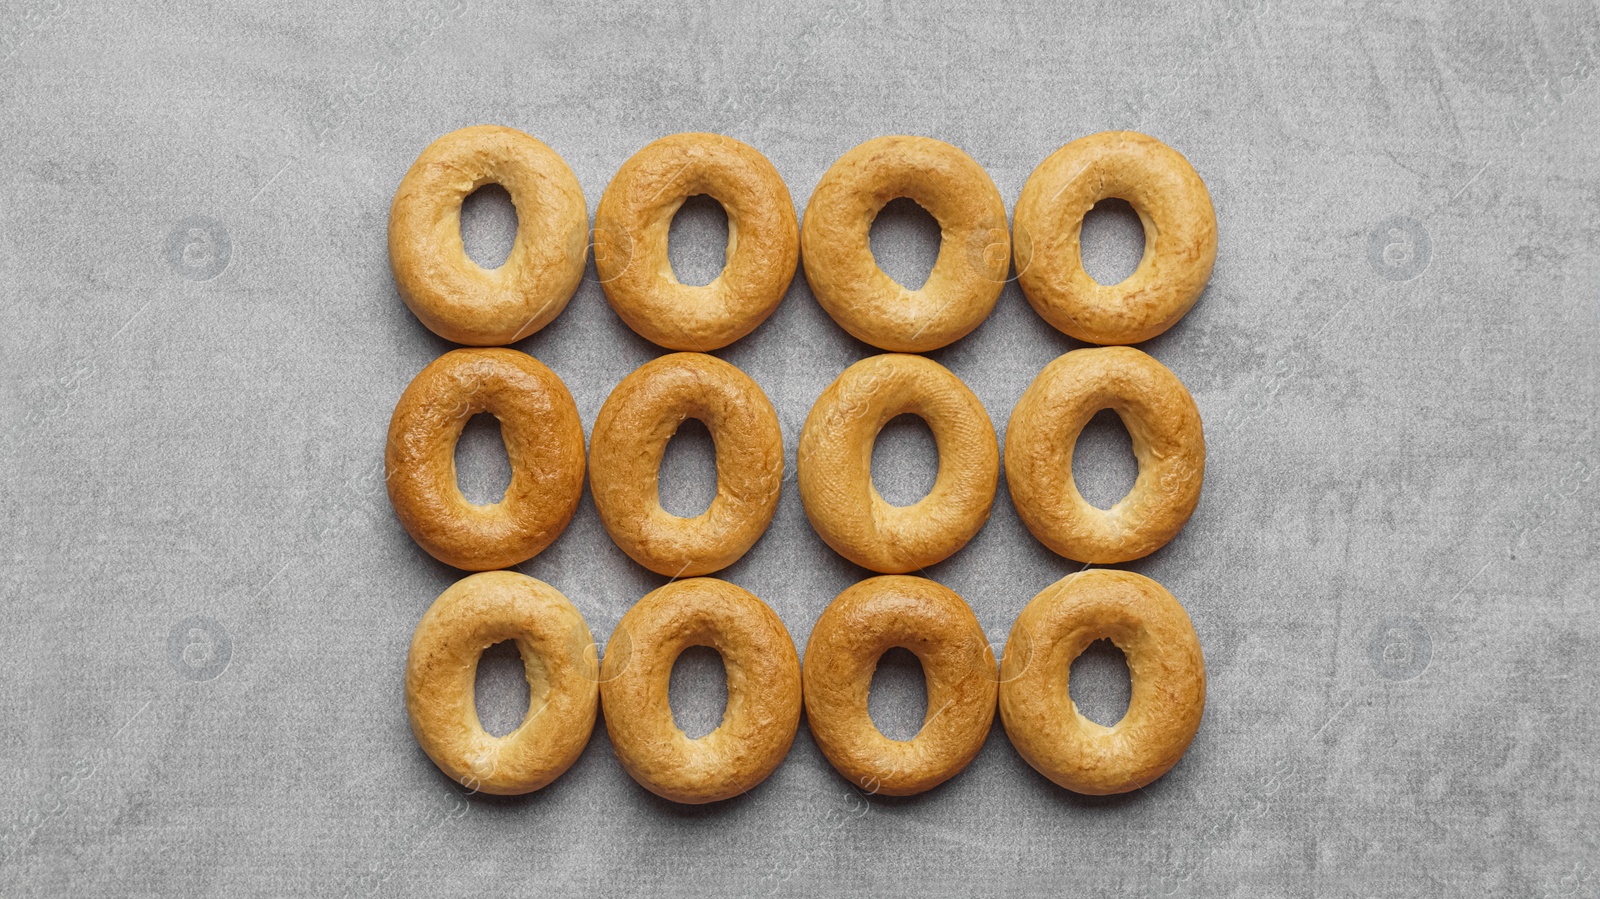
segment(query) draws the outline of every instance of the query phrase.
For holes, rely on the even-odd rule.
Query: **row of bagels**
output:
[[[645,363],[616,385],[596,418],[587,449],[576,403],[559,376],[532,356],[507,348],[459,348],[437,358],[411,381],[393,411],[386,448],[386,486],[398,519],[416,542],[441,562],[473,572],[507,568],[533,557],[561,535],[580,503],[586,471],[600,519],[617,545],[642,566],[670,578],[709,574],[733,564],[755,544],[773,520],[784,480],[783,440],[777,414],[760,386],[738,368],[709,354],[671,353]],[[993,424],[978,398],[954,373],[920,354],[879,354],[851,365],[821,393],[806,419],[795,458],[804,511],[818,535],[839,554],[876,573],[905,574],[939,563],[965,546],[989,519],[1002,458]],[[1128,346],[1069,351],[1044,367],[1010,415],[1003,460],[1012,501],[1028,529],[1053,552],[1078,561],[1108,565],[1140,558],[1162,547],[1180,531],[1199,503],[1206,448],[1198,409],[1181,380],[1149,355]],[[1114,407],[1129,429],[1140,474],[1129,494],[1108,510],[1093,506],[1080,495],[1072,476],[1071,456],[1079,434],[1097,410]],[[888,504],[872,485],[872,444],[885,422],[908,412],[924,419],[941,454],[935,483],[927,495],[907,507]],[[705,512],[690,519],[673,515],[660,505],[657,475],[668,441],[689,417],[703,421],[715,444],[718,491]],[[454,450],[467,418],[485,412],[498,418],[511,469],[511,480],[498,503],[474,505],[458,489]]]
[[[424,150],[403,178],[391,205],[388,245],[398,292],[420,320],[441,337],[468,346],[505,346],[531,335],[560,315],[582,279],[591,245],[598,279],[617,314],[640,335],[668,349],[709,352],[753,332],[781,303],[800,261],[815,298],[848,333],[869,344],[893,352],[927,352],[955,341],[975,329],[990,313],[1013,265],[1025,296],[1042,317],[1070,336],[1099,345],[1135,344],[1161,334],[1189,310],[1209,280],[1217,249],[1215,214],[1205,185],[1184,156],[1155,138],[1133,132],[1104,132],[1071,141],[1042,161],[1023,187],[1009,230],[1001,193],[981,166],[958,147],[927,137],[888,136],[872,139],[847,152],[827,170],[809,200],[800,226],[784,179],[760,151],[727,136],[698,133],[673,134],[648,144],[623,164],[602,195],[591,234],[585,201],[576,176],[555,151],[520,130],[489,125],[464,128],[439,138]],[[896,198],[910,198],[937,219],[943,236],[939,255],[923,287],[910,291],[881,271],[872,256],[868,231],[879,210]],[[1084,271],[1079,250],[1082,219],[1097,202],[1112,197],[1127,200],[1143,221],[1147,244],[1135,273],[1116,285],[1101,285]],[[671,220],[687,197],[708,194],[725,208],[729,229],[726,265],[718,277],[703,287],[678,283],[666,254]],[[467,257],[460,234],[460,205],[469,194],[492,182],[507,190],[519,216],[516,238],[503,266],[485,270]]]
[[[583,753],[602,707],[612,747],[627,773],[648,790],[674,802],[702,805],[753,791],[783,762],[791,748],[803,709],[815,743],[840,775],[861,792],[904,797],[931,789],[959,774],[982,751],[997,711],[1014,748],[1037,770],[1066,789],[1099,796],[1138,789],[1160,777],[1181,759],[1198,729],[1204,706],[1205,676],[1199,643],[1184,608],[1158,582],[1131,572],[1097,569],[1067,576],[1034,596],[1015,621],[999,658],[963,597],[921,576],[877,576],[850,586],[832,601],[813,626],[802,662],[780,617],[762,600],[731,582],[706,577],[675,580],[645,595],[617,622],[601,658],[581,611],[554,586],[512,571],[471,574],[441,593],[414,630],[406,672],[406,700],[413,733],[438,769],[470,791],[512,795],[540,790],[565,772]],[[1128,713],[1113,729],[1086,720],[1070,702],[1067,680],[1071,661],[1098,634],[1124,647],[1133,682]],[[878,658],[893,646],[910,648],[923,664],[928,691],[927,716],[917,735],[903,742],[883,736],[870,718],[867,699]],[[725,660],[728,706],[719,727],[693,739],[677,726],[667,698],[674,662],[683,649],[711,645]],[[527,668],[531,702],[522,723],[502,737],[484,731],[472,702],[478,658],[486,645],[514,639]]]

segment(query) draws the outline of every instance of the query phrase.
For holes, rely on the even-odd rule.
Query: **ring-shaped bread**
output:
[[[782,438],[777,414],[759,386],[735,366],[704,353],[673,353],[648,362],[622,380],[601,407],[590,438],[589,480],[601,520],[617,545],[638,563],[658,573],[674,577],[693,577],[720,570],[741,558],[767,529],[778,503],[784,468]],[[699,419],[711,434],[716,451],[717,494],[705,512],[689,519],[671,514],[660,505],[658,482],[661,462],[669,441],[685,420]]]
[[[426,366],[403,392],[391,418],[386,451],[386,484],[397,517],[416,542],[441,562],[466,570],[481,571],[514,566],[539,553],[560,535],[576,510],[581,496],[585,465],[583,432],[574,400],[556,373],[526,354],[505,348],[477,348],[451,350]],[[480,411],[493,414],[499,422],[512,476],[501,500],[490,504],[474,504],[461,494],[456,477],[455,448],[467,421]]]
[[[1168,591],[1152,579],[1131,572],[1097,569],[1070,575],[1041,591],[1025,608],[1013,626],[1001,664],[999,708],[1005,729],[1015,748],[1030,765],[1057,784],[1075,792],[1098,795],[1128,792],[1145,786],[1167,772],[1184,755],[1198,729],[1204,709],[1206,681],[1201,647],[1186,611]],[[1083,717],[1068,694],[1071,662],[1094,641],[1108,638],[1124,653],[1131,683],[1131,698],[1125,717],[1109,728]]]
[[[878,576],[848,587],[826,608],[812,630],[804,658],[803,680],[807,722],[819,747],[837,771],[863,792],[900,796],[924,792],[954,777],[974,759],[986,740],[996,710],[997,670],[993,652],[976,617],[963,599],[951,589],[922,577]],[[881,655],[896,646],[913,652],[922,665],[928,702],[923,725],[915,736],[905,741],[890,739],[878,730],[868,712],[868,695]]]
[[[705,352],[726,346],[751,332],[777,308],[793,279],[799,254],[798,231],[793,202],[780,174],[760,152],[737,140],[718,134],[685,133],[666,136],[649,144],[624,163],[605,190],[596,213],[594,242],[597,274],[610,304],[627,325],[646,339],[670,349]],[[727,216],[726,264],[715,280],[703,286],[685,285],[677,280],[667,252],[672,220],[689,196],[708,195],[720,203]]]
[[[1024,186],[1014,213],[1013,246],[1019,283],[1031,305],[1051,325],[1073,337],[1093,344],[1120,345],[1142,342],[1161,334],[1185,315],[1201,295],[1213,269],[1217,251],[1216,217],[1207,188],[1185,157],[1157,139],[1135,132],[1104,132],[1073,141],[1054,152],[1039,165]],[[1126,200],[1140,218],[1145,236],[1144,255],[1134,272],[1118,284],[1100,284],[1083,269],[1080,241],[1084,217],[1098,202],[1110,198]]]
[[[476,347],[510,345],[541,329],[561,313],[581,281],[588,250],[588,209],[576,177],[559,155],[536,139],[516,129],[481,124],[451,132],[427,146],[403,178],[391,203],[388,236],[391,267],[400,296],[426,327],[447,340]],[[503,265],[484,270],[465,253],[460,222],[463,200],[479,188],[492,183],[505,188],[515,206],[518,222],[514,243]]]
[[[511,796],[538,790],[559,776],[579,757],[592,732],[598,705],[597,669],[590,634],[582,616],[567,598],[548,584],[512,571],[471,574],[448,588],[425,613],[414,632],[406,668],[405,695],[411,728],[422,749],[444,773],[469,789]],[[499,738],[484,731],[474,706],[477,667],[484,649],[506,640],[514,640],[523,660],[529,688],[530,706],[519,727]]]
[[[607,727],[617,758],[638,783],[661,797],[680,803],[699,804],[730,798],[756,787],[784,760],[795,736],[802,706],[800,664],[791,638],[776,613],[754,595],[728,582],[708,577],[674,581],[646,595],[622,617],[608,645],[601,667],[601,696]],[[691,646],[709,646],[721,655],[727,679],[727,705],[722,723],[709,734],[692,740],[676,725],[669,701],[670,680],[675,659]]]
[[[957,147],[928,137],[886,136],[870,140],[847,152],[825,173],[808,202],[801,233],[802,261],[808,282],[819,303],[839,325],[859,340],[891,352],[923,353],[950,344],[974,330],[989,315],[1007,278],[1010,250],[1005,208],[997,187],[981,166]],[[880,269],[871,250],[870,231],[874,220],[890,201],[911,198],[938,222],[941,234],[940,252],[923,286],[909,290]]]
[[[1150,554],[1174,538],[1190,518],[1199,501],[1205,468],[1205,442],[1198,407],[1178,377],[1152,357],[1134,348],[1118,346],[1077,350],[1062,355],[1045,367],[1023,394],[1008,422],[1005,449],[1006,480],[1016,509],[1031,533],[1054,552],[1078,561],[1100,564],[1125,562]],[[1130,492],[1109,509],[1099,509],[1082,498],[1072,475],[1072,459],[1078,436],[1097,411],[1109,408],[1117,413],[1129,434],[1140,471]]]
[[[881,573],[900,574],[918,570],[941,561],[962,548],[984,526],[991,508],[999,471],[999,450],[992,424],[980,401],[953,373],[924,356],[885,354],[867,358],[847,368],[819,397],[805,421],[798,450],[798,480],[804,507],[815,530],[832,549],[859,565]],[[939,453],[939,470],[934,486],[926,496],[910,506],[894,506],[885,501],[874,486],[871,472],[874,441],[885,424],[903,413],[917,414],[929,425]]]

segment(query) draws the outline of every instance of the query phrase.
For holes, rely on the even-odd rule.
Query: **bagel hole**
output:
[[[1086,273],[1101,285],[1114,285],[1122,282],[1134,273],[1143,258],[1146,240],[1143,224],[1134,208],[1125,200],[1110,198],[1098,202],[1084,217],[1080,239],[1080,261]]]
[[[693,646],[682,652],[674,662],[669,683],[669,703],[675,725],[690,739],[700,739],[719,727],[726,713],[727,699],[727,681],[724,660],[714,648],[706,646]]]
[[[688,197],[674,216],[669,229],[668,242],[668,256],[674,275],[681,284],[692,286],[704,286],[716,279],[726,265],[728,238],[728,221],[725,208],[715,199],[706,194]]]
[[[913,739],[923,727],[928,711],[925,672],[917,656],[906,648],[894,647],[885,652],[878,660],[869,688],[868,711],[874,726],[888,739],[902,741]]]
[[[508,192],[500,184],[484,184],[465,198],[462,204],[460,216],[460,231],[466,253],[480,268],[493,269],[503,266],[513,248],[518,228],[518,219],[514,203]]]
[[[685,420],[667,444],[658,475],[658,501],[665,511],[678,517],[691,518],[706,513],[717,494],[717,475],[714,439],[703,423],[693,418]]]
[[[489,647],[480,656],[475,674],[474,703],[481,725],[486,732],[496,737],[505,736],[515,730],[529,714],[532,700],[525,663],[514,640],[507,640]]]
[[[469,502],[478,505],[497,504],[504,496],[512,477],[510,462],[504,444],[499,420],[490,413],[478,413],[468,420],[456,445],[455,462],[458,489]]]
[[[1093,641],[1071,664],[1069,676],[1069,693],[1080,714],[1092,721],[1106,727],[1115,726],[1126,715],[1131,699],[1131,679],[1124,654],[1109,638]]]
[[[1073,480],[1085,501],[1100,509],[1109,509],[1131,492],[1138,475],[1138,463],[1133,453],[1131,437],[1119,415],[1107,408],[1095,414],[1079,435],[1072,456]]]
[[[870,248],[877,266],[893,280],[908,290],[919,290],[924,286],[937,260],[941,244],[941,229],[936,219],[916,202],[908,198],[897,198],[885,205],[876,216],[870,228]]]
[[[880,431],[874,443],[872,457],[872,483],[884,501],[895,506],[911,506],[928,495],[936,483],[940,459],[936,441],[926,422],[918,415],[907,413],[891,419]]]

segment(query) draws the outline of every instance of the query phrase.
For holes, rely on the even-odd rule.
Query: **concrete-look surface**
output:
[[[37,0],[0,8],[0,696],[0,894],[108,896],[830,895],[1593,896],[1600,892],[1599,672],[1600,170],[1600,14],[1592,4],[1329,3],[1223,0],[1140,9],[1125,3],[727,3],[677,10],[647,2],[326,4],[83,4]],[[385,249],[389,202],[402,174],[431,139],[474,122],[510,125],[538,136],[573,166],[592,214],[612,173],[645,142],[674,131],[721,131],[768,154],[801,210],[828,165],[876,134],[923,134],[959,145],[989,171],[1011,211],[1032,168],[1067,140],[1106,129],[1140,129],[1182,151],[1210,186],[1221,244],[1211,285],[1186,319],[1144,347],[1188,384],[1204,418],[1209,457],[1199,511],[1172,544],[1125,568],[1159,579],[1189,610],[1207,657],[1208,705],[1194,746],[1168,775],[1138,793],[1100,800],[1069,795],[1026,766],[997,724],[973,766],[938,790],[909,800],[872,797],[833,773],[804,727],[773,778],[739,799],[692,809],[660,801],[627,778],[600,726],[577,765],[544,791],[518,800],[469,795],[433,768],[408,731],[401,681],[412,628],[457,572],[430,559],[398,526],[382,486],[384,431],[408,379],[451,345],[431,335],[398,300]],[[868,573],[834,555],[809,528],[794,483],[795,446],[811,403],[843,368],[872,352],[832,323],[798,276],[773,318],[719,355],[754,377],[778,409],[787,453],[784,492],[771,530],[725,577],[768,601],[802,647],[829,599]],[[1002,482],[989,523],[965,550],[925,573],[965,596],[997,648],[1031,596],[1081,566],[1051,554],[1023,528]],[[566,380],[588,431],[611,387],[660,350],[632,334],[606,304],[592,266],[561,318],[520,345]],[[1013,281],[977,332],[931,355],[974,388],[1000,432],[1034,374],[1076,344],[1036,316]],[[586,496],[569,530],[520,569],[569,595],[603,643],[629,605],[663,582],[615,549]],[[892,501],[909,502],[930,486],[937,453],[923,430],[896,421],[877,445],[877,485]],[[915,287],[933,260],[938,230],[914,209],[896,203],[875,228],[880,264]],[[1133,480],[1127,437],[1103,416],[1081,443],[1076,469],[1089,497],[1108,504]],[[696,428],[672,446],[662,491],[669,508],[694,513],[709,500],[710,440]],[[712,278],[723,246],[717,207],[698,201],[679,218],[673,255],[686,279]],[[892,655],[871,704],[887,732],[908,737],[924,714],[916,665]],[[1090,269],[1113,280],[1137,260],[1140,230],[1125,210],[1094,214],[1086,241]],[[720,668],[700,651],[681,667],[678,713],[692,733],[716,723]],[[490,498],[507,476],[494,429],[473,423],[459,457],[468,494]],[[1089,712],[1113,721],[1127,688],[1112,653],[1081,663],[1073,692]],[[495,651],[479,678],[484,719],[503,732],[518,718],[517,664]],[[513,219],[502,194],[469,201],[467,242],[484,260],[507,247]]]

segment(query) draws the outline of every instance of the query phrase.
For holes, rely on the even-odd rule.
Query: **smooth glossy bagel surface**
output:
[[[979,752],[989,731],[996,708],[997,671],[993,652],[972,610],[957,593],[928,579],[904,576],[879,576],[845,589],[827,608],[812,630],[804,661],[804,696],[810,730],[825,756],[840,774],[864,792],[899,796],[917,794],[937,786],[963,770]],[[900,742],[882,735],[868,715],[868,696],[873,676],[882,654],[895,646],[908,649],[920,659],[927,688],[927,713],[922,727],[912,739]]]
[[[590,633],[580,613],[565,596],[546,583],[512,572],[498,571],[470,575],[447,589],[429,608],[415,630],[407,662],[405,688],[407,710],[413,732],[423,750],[446,775],[470,789],[507,796],[541,789],[565,771],[580,755],[593,729],[598,703],[597,670]],[[531,704],[520,726],[500,738],[483,731],[474,700],[477,666],[485,648],[513,639],[524,662]]]
[[[428,329],[450,341],[475,346],[498,346],[514,343],[542,328],[562,312],[582,278],[588,246],[587,206],[575,175],[556,152],[525,133],[506,127],[485,125],[464,128],[441,137],[424,150],[401,181],[391,205],[388,237],[391,267],[400,296]],[[514,245],[502,266],[484,270],[465,253],[460,227],[461,206],[467,196],[490,182],[504,187],[515,205],[518,223]]]
[[[646,339],[671,349],[707,352],[730,344],[754,330],[778,306],[795,274],[799,250],[798,231],[792,199],[779,173],[758,150],[731,138],[717,134],[686,133],[659,138],[639,151],[621,167],[604,192],[597,211],[594,236],[596,271],[609,302],[624,322]],[[725,269],[708,285],[682,285],[673,271],[668,254],[669,231],[673,218],[688,197],[705,194],[719,202],[727,214],[728,232]]]
[[[1205,446],[1200,414],[1189,392],[1172,372],[1143,352],[1126,346],[1074,350],[1055,359],[1036,377],[1014,409],[1006,432],[1005,461],[1008,487],[1020,517],[1038,539],[1056,553],[1081,562],[1109,564],[1140,558],[1167,544],[1183,527],[1198,504],[1204,474]],[[1130,436],[1140,472],[1131,491],[1109,509],[1096,508],[1082,497],[1072,475],[1072,456],[1080,433],[1097,411],[1108,408],[1117,412]]]
[[[441,356],[421,371],[402,394],[391,419],[386,451],[386,478],[389,495],[399,521],[416,542],[441,562],[466,570],[481,571],[515,566],[545,549],[569,523],[581,496],[584,471],[584,440],[577,407],[563,383],[551,370],[525,353],[503,348],[457,349]],[[501,501],[485,505],[473,504],[461,494],[456,477],[455,448],[466,422],[478,412],[491,412],[499,421],[512,477]]]
[[[859,340],[893,352],[925,352],[952,343],[975,329],[990,313],[1007,277],[1010,249],[1005,207],[996,185],[980,165],[964,152],[947,143],[923,137],[888,136],[871,139],[846,153],[823,175],[807,206],[801,236],[804,271],[815,297],[839,325]],[[942,234],[938,257],[923,287],[913,291],[896,282],[879,267],[870,248],[870,228],[879,213],[892,199],[910,198],[937,220]]]
[[[1216,215],[1206,186],[1185,157],[1157,139],[1135,132],[1105,132],[1074,140],[1047,157],[1027,180],[1014,212],[1013,240],[1018,281],[1032,306],[1053,326],[1077,339],[1096,344],[1129,344],[1145,341],[1167,330],[1190,310],[1206,286],[1217,256]],[[1145,251],[1136,271],[1122,282],[1108,285],[1097,282],[1083,269],[1080,240],[1084,217],[1098,202],[1112,197],[1126,200],[1140,217],[1145,232]]]
[[[608,732],[619,760],[634,779],[654,793],[675,802],[697,804],[727,799],[756,787],[783,761],[793,741],[802,708],[800,665],[791,638],[778,616],[755,596],[732,584],[709,577],[672,582],[648,594],[623,616],[609,642],[601,668],[601,694]],[[721,654],[727,678],[727,707],[721,726],[699,739],[690,739],[675,723],[668,699],[672,667],[680,653],[691,646],[709,646]]]
[[[1186,611],[1159,583],[1135,573],[1097,569],[1068,576],[1039,593],[1017,617],[1001,665],[999,708],[1008,737],[1025,760],[1053,782],[1075,792],[1098,795],[1127,792],[1145,786],[1171,769],[1186,751],[1198,729],[1204,709],[1206,682],[1201,648]],[[1069,695],[1070,663],[1097,639],[1109,639],[1124,653],[1131,681],[1131,700],[1124,718],[1110,728],[1081,716]]]
[[[731,364],[705,354],[677,352],[646,363],[623,380],[602,406],[592,433],[589,464],[591,486],[600,517],[616,544],[638,563],[658,573],[674,577],[697,576],[719,570],[739,559],[762,536],[776,509],[783,478],[783,440],[775,410],[755,382]],[[716,453],[717,493],[707,511],[690,519],[672,515],[660,505],[658,482],[660,465],[668,443],[681,424],[691,417],[704,423],[713,438]]]
[[[882,573],[898,574],[914,571],[939,562],[963,547],[983,526],[991,508],[999,470],[999,450],[993,427],[980,401],[954,374],[931,360],[915,355],[887,354],[866,358],[845,370],[817,399],[803,428],[798,453],[798,479],[805,510],[816,532],[836,551],[857,564]],[[904,412],[922,417],[934,436],[939,455],[939,471],[932,491],[918,502],[904,507],[887,504],[874,486],[871,473],[873,445],[883,425]]]

